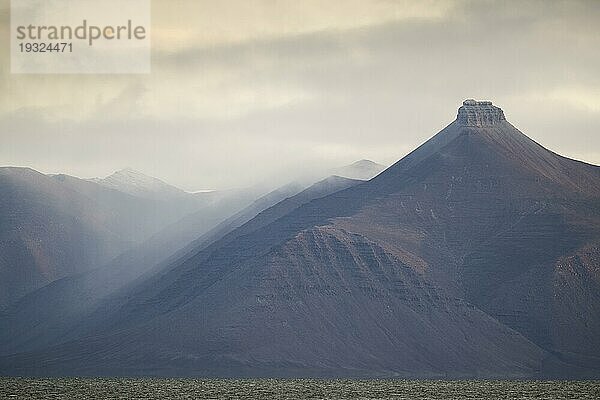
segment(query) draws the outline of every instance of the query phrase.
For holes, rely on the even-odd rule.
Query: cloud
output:
[[[273,1],[263,0],[240,1],[236,0],[224,0],[216,2],[209,0],[179,1],[153,1],[153,10],[156,22],[153,27],[153,38],[156,48],[164,50],[183,48],[191,46],[207,48],[259,40],[277,39],[282,37],[328,31],[339,31],[375,25],[385,22],[412,19],[440,19],[454,7],[455,2],[446,0],[426,0],[418,2],[407,0],[346,0],[342,2],[314,0],[305,0],[301,2],[290,0]]]
[[[568,86],[562,87],[554,88],[547,92],[540,94],[539,99],[544,100],[550,100],[576,108],[580,110],[595,113],[600,113],[600,87],[594,90],[587,87],[573,87]]]

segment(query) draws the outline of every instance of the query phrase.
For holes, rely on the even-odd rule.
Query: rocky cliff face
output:
[[[491,126],[501,121],[506,121],[503,111],[500,108],[492,105],[492,102],[488,101],[477,101],[470,99],[464,101],[462,106],[459,108],[458,113],[457,120],[461,125],[475,127]]]
[[[24,374],[62,372],[98,374],[172,374],[292,376],[515,377],[600,377],[600,352],[588,342],[600,336],[597,292],[600,233],[600,168],[558,156],[532,141],[505,120],[502,111],[488,103],[466,101],[459,111],[459,117],[426,143],[370,181],[311,201],[286,213],[264,212],[278,217],[261,222],[252,220],[230,234],[235,240],[222,240],[177,262],[165,273],[148,279],[80,322],[86,329],[63,344],[33,353],[12,355],[0,360],[3,372]],[[44,369],[35,371],[32,359]]]

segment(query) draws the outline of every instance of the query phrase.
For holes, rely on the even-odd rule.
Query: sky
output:
[[[187,190],[234,188],[266,183],[281,184],[304,174],[333,168],[366,158],[389,166],[454,120],[459,105],[467,98],[489,100],[503,109],[508,120],[523,132],[556,153],[600,165],[600,1],[544,1],[262,0],[152,0],[152,73],[135,75],[11,75],[9,47],[10,1],[0,0],[0,165],[27,166],[46,173],[65,173],[81,177],[103,177],[125,166],[152,175]]]

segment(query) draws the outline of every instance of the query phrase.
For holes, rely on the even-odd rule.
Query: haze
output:
[[[600,1],[404,1],[368,0],[320,1],[152,1],[152,73],[148,75],[10,75],[9,45],[9,0],[0,1],[0,165],[28,166],[47,173],[61,172],[82,177],[105,176],[120,168],[131,167],[188,190],[240,187],[269,181],[275,185],[307,173],[332,168],[365,158],[390,165],[455,118],[456,109],[466,97],[494,101],[513,124],[557,153],[596,164],[600,163],[600,51]]]

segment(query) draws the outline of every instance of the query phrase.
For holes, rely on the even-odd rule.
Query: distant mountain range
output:
[[[0,172],[0,252],[0,310],[16,302],[27,294],[54,281],[94,269],[113,271],[107,264],[122,264],[125,258],[129,258],[127,273],[132,278],[160,260],[159,253],[165,258],[220,224],[223,229],[226,218],[230,218],[228,227],[237,227],[263,210],[288,197],[295,195],[306,187],[307,183],[292,183],[256,200],[265,190],[260,187],[220,191],[189,193],[155,178],[129,168],[118,171],[105,178],[82,179],[63,174],[45,175],[29,168],[1,167]],[[370,178],[378,172],[377,164],[369,161],[364,167],[350,166],[339,168],[339,172],[349,176],[357,175]],[[236,212],[240,213],[236,221],[231,216]]]
[[[600,378],[600,167],[559,156],[528,138],[507,121],[503,111],[491,103],[468,100],[459,108],[456,120],[404,158],[370,180],[359,182],[334,177],[264,208],[238,214],[177,251],[147,272],[98,298],[86,309],[71,313],[71,318],[31,316],[44,307],[34,302],[60,305],[60,288],[46,297],[28,296],[29,300],[8,309],[2,319],[0,373],[15,375],[163,375],[239,377],[262,376],[498,378]],[[69,305],[87,291],[73,292]]]

